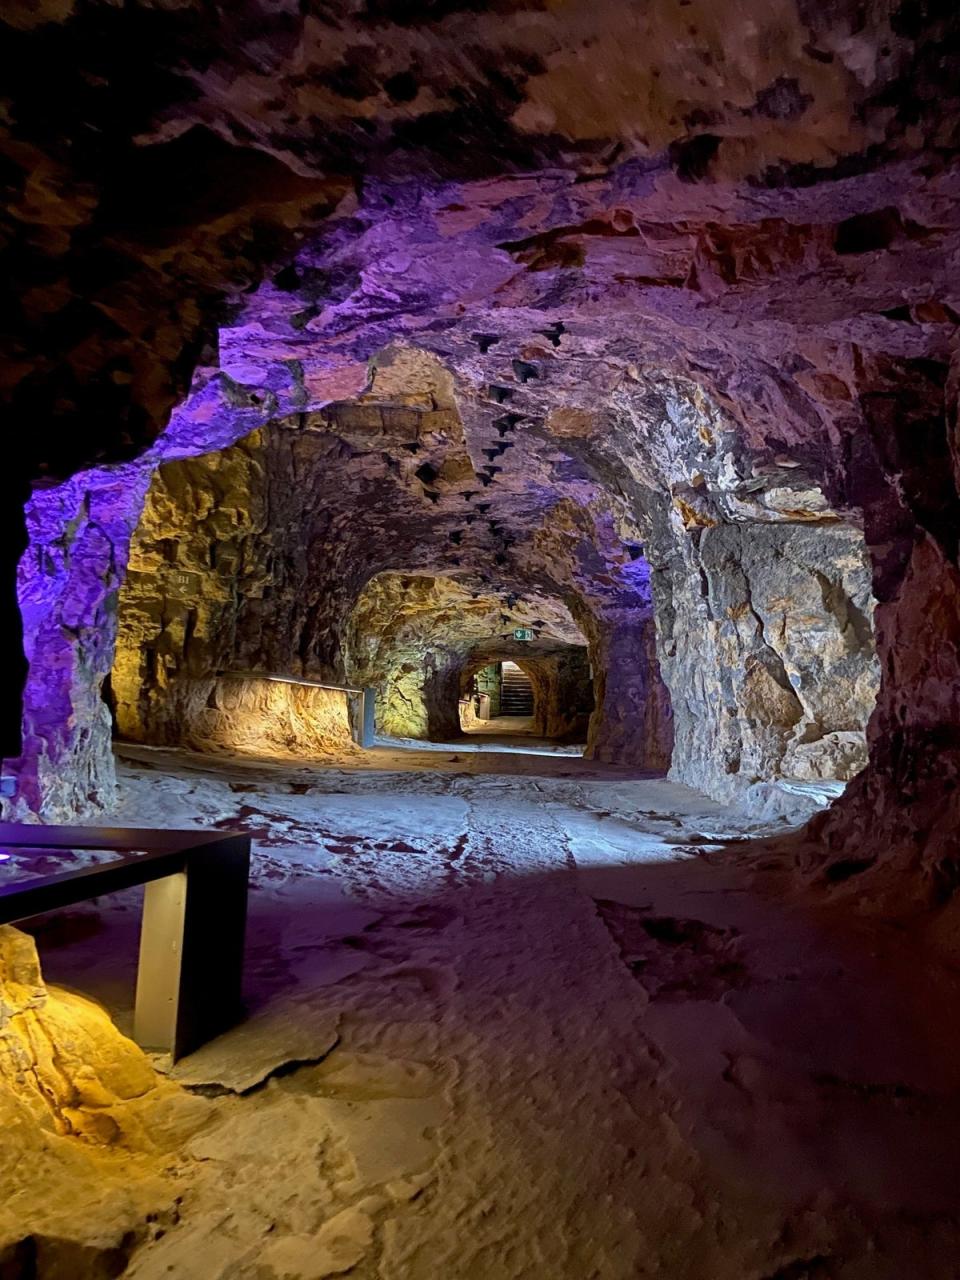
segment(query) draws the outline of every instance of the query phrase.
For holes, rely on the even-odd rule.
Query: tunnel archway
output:
[[[465,664],[460,674],[460,727],[468,732],[510,734],[526,732],[539,738],[560,742],[587,744],[590,720],[594,710],[593,675],[586,645],[558,645],[551,651],[534,657],[515,653],[503,658],[494,651],[487,651]],[[531,706],[512,712],[504,707],[497,688],[502,669],[513,664],[527,680]],[[489,697],[488,716],[479,716],[475,700],[478,693]]]
[[[256,673],[328,685],[390,688],[381,723],[391,735],[445,741],[459,731],[455,669],[467,641],[456,633],[462,603],[482,602],[492,618],[473,640],[532,623],[589,648],[596,683],[587,754],[661,770],[672,764],[673,775],[725,800],[780,780],[848,780],[866,761],[864,729],[876,689],[869,571],[861,535],[850,513],[837,512],[803,471],[776,464],[759,480],[729,476],[736,426],[693,385],[650,382],[645,402],[619,392],[610,402],[610,435],[576,417],[574,436],[557,435],[579,468],[570,495],[531,506],[531,489],[495,491],[481,483],[451,377],[435,358],[413,348],[382,352],[372,392],[311,417],[271,421],[222,451],[165,462],[152,473],[104,478],[101,488],[76,484],[50,504],[39,494],[32,510],[37,549],[24,562],[23,597],[37,652],[67,653],[48,665],[65,684],[51,698],[43,656],[36,663],[30,714],[42,725],[69,699],[78,713],[49,733],[29,769],[45,770],[49,751],[75,750],[91,779],[48,770],[39,804],[54,812],[59,786],[88,803],[110,787],[109,716],[98,689],[109,668],[114,620],[98,617],[129,557],[119,594],[119,643],[110,682],[116,720],[124,736],[199,745],[258,739],[236,728],[237,688],[217,692],[222,678]],[[370,585],[397,570],[407,564],[405,593],[430,580],[454,583],[445,619],[417,655],[393,663],[367,652],[351,617]],[[51,563],[42,538],[75,519],[73,500],[86,504],[79,535],[110,556],[111,575],[84,598],[95,605],[86,630],[62,625],[92,560],[75,555],[63,578],[33,573],[32,563]],[[678,404],[669,453],[658,452],[646,422]],[[581,474],[620,476],[618,494],[592,479],[591,504],[573,500]],[[302,712],[291,705],[285,739],[325,742],[324,711],[314,731],[293,728]],[[377,512],[374,535],[353,511]],[[539,473],[524,454],[524,484]],[[246,710],[255,722],[258,698],[253,692]],[[134,529],[132,513],[142,500],[144,517]],[[76,664],[88,633],[97,639]]]
[[[389,320],[334,343],[320,325],[305,331],[304,281],[315,279],[317,243],[243,303],[152,452],[120,471],[105,468],[33,497],[33,541],[20,573],[32,664],[17,803],[48,815],[102,807],[113,795],[107,719],[99,689],[107,671],[128,542],[155,464],[165,467],[234,442],[252,428],[331,437],[330,461],[352,461],[378,485],[390,475],[408,489],[391,533],[403,530],[403,549],[376,562],[359,534],[336,529],[347,599],[372,575],[405,564],[427,572],[460,568],[473,533],[484,527],[486,565],[513,571],[512,587],[525,585],[520,561],[580,602],[597,668],[597,702],[589,750],[602,760],[647,761],[724,800],[749,798],[755,786],[784,777],[851,778],[866,760],[864,728],[876,686],[869,592],[847,590],[831,558],[850,559],[842,545],[814,551],[804,570],[822,597],[811,596],[816,629],[852,636],[855,696],[839,701],[812,695],[837,683],[829,661],[808,666],[774,644],[789,609],[753,610],[751,581],[732,604],[723,602],[727,572],[740,583],[743,558],[757,549],[786,561],[781,542],[799,529],[809,541],[840,531],[852,538],[859,580],[867,569],[860,537],[883,549],[890,520],[904,531],[923,505],[904,505],[873,445],[857,391],[874,385],[887,403],[903,392],[905,419],[938,434],[945,402],[935,359],[914,358],[907,392],[899,350],[851,370],[826,353],[794,353],[790,370],[774,377],[761,334],[736,324],[736,351],[718,345],[704,364],[701,349],[732,323],[727,294],[710,298],[711,325],[677,335],[672,315],[648,299],[656,321],[621,343],[616,292],[594,314],[577,314],[536,295],[536,271],[523,275],[519,298],[493,304],[484,292],[501,251],[488,226],[469,240],[470,258],[436,226],[429,233],[431,271],[449,270],[459,287],[486,299],[476,310],[458,302],[439,336],[405,328],[420,303],[400,289]],[[254,665],[344,681],[339,592],[311,603],[312,617],[283,619],[297,635],[297,651],[278,664],[265,644]],[[410,229],[387,207],[360,219],[355,240],[337,246],[338,263],[358,285],[344,297],[363,314],[366,288],[380,288],[384,235],[405,246]],[[856,224],[817,248],[819,267],[858,257]],[[689,280],[701,280],[699,225],[694,217],[677,246]],[[850,458],[835,442],[855,436],[871,459],[872,480],[847,483]],[[760,258],[786,245],[774,219],[748,232]],[[441,514],[446,554],[419,558],[422,529]],[[261,627],[277,598],[259,607],[244,598],[242,626]],[[180,629],[195,652],[189,616],[160,623],[174,648]],[[267,311],[274,336],[266,348],[250,342]],[[600,254],[593,236],[570,232],[571,247]],[[940,321],[932,311],[923,339],[937,345]],[[829,448],[810,424],[832,423]],[[598,350],[611,376],[596,384]],[[701,560],[700,546],[723,562],[717,569]],[[530,337],[531,306],[545,321]],[[628,675],[641,654],[641,679]]]
[[[347,648],[347,665],[355,680],[378,688],[378,726],[386,736],[447,742],[457,737],[464,727],[463,704],[476,672],[505,660],[519,662],[532,679],[536,695],[532,729],[544,736],[559,737],[569,733],[572,726],[557,707],[588,669],[586,638],[564,601],[543,590],[520,597],[507,588],[493,589],[467,577],[393,573],[380,574],[366,585],[352,617]],[[579,707],[577,729],[585,730],[586,718]],[[577,689],[576,698],[583,702],[583,689]],[[530,639],[515,639],[517,630]]]

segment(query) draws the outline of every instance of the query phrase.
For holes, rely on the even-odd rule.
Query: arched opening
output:
[[[348,632],[347,667],[354,679],[377,689],[377,726],[384,738],[449,743],[464,733],[486,732],[497,738],[524,736],[564,742],[586,741],[588,720],[593,707],[586,638],[563,600],[544,591],[521,598],[506,588],[490,589],[463,577],[382,573],[369,582],[357,601]],[[531,702],[526,714],[510,719],[499,714],[503,664],[514,663],[530,682]],[[489,720],[491,704],[497,715]],[[488,714],[478,716],[478,705]]]
[[[463,668],[460,679],[460,725],[468,734],[504,736],[529,735],[545,741],[586,745],[590,718],[594,708],[591,667],[586,646],[556,646],[554,652],[535,657],[476,659]],[[513,696],[509,685],[513,680],[520,696]]]
[[[530,676],[523,666],[509,659],[487,664],[475,672],[460,700],[460,726],[467,732],[495,732],[499,729],[514,733],[533,732],[535,717],[535,699],[534,686]]]
[[[876,691],[870,574],[861,532],[795,470],[778,467],[736,492],[718,470],[735,427],[688,385],[668,384],[700,414],[677,420],[675,446],[699,468],[700,485],[686,491],[668,467],[661,488],[637,493],[634,508],[648,523],[645,543],[624,543],[604,521],[565,499],[548,507],[522,554],[535,557],[532,586],[519,557],[490,574],[490,554],[519,510],[514,493],[482,502],[469,485],[464,427],[441,367],[417,351],[392,352],[385,387],[365,402],[336,404],[314,419],[270,421],[225,450],[170,461],[131,479],[110,473],[33,502],[36,548],[24,562],[22,597],[35,651],[52,655],[33,667],[31,706],[41,746],[30,768],[44,770],[46,813],[111,794],[110,714],[122,739],[159,745],[319,758],[357,754],[363,690],[376,690],[378,729],[389,738],[449,742],[461,732],[459,671],[477,656],[541,664],[557,646],[573,645],[592,669],[588,756],[663,770],[716,796],[802,813],[834,796],[866,761],[865,727]],[[74,592],[31,566],[51,562],[44,539],[69,523],[111,560],[113,575],[98,586],[87,630],[63,626]],[[630,402],[619,409],[619,465],[651,472],[655,464]],[[587,705],[576,695],[576,727],[546,709],[533,727],[540,736],[574,741]],[[72,746],[61,748],[46,723],[66,699],[73,703]],[[376,538],[350,512],[372,494],[388,517]],[[580,456],[609,471],[605,435],[578,438]],[[112,622],[96,613],[112,599],[118,601],[116,654],[110,663]],[[52,767],[52,755],[74,751],[79,774]],[[120,501],[112,543],[102,535]],[[100,681],[109,676],[109,710],[101,700]],[[411,453],[406,438],[415,430],[424,444]],[[86,573],[91,560],[76,555],[74,572]],[[63,683],[52,697],[47,670]]]

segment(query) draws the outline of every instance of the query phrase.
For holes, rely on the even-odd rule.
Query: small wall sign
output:
[[[167,594],[174,599],[182,599],[194,595],[199,595],[201,588],[201,575],[196,571],[172,570],[166,574],[165,583]]]
[[[513,635],[514,639],[518,641],[530,641],[534,638],[532,629],[523,627],[514,628]]]

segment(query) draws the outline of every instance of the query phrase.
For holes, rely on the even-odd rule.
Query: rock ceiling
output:
[[[654,4],[580,1],[554,9],[535,4],[338,3],[313,10],[285,2],[232,9],[11,4],[6,10],[6,129],[1,144],[13,188],[4,268],[17,298],[8,369],[20,422],[51,424],[29,448],[48,473],[141,448],[163,425],[231,309],[220,358],[231,378],[272,391],[282,412],[353,395],[366,383],[365,360],[400,331],[421,333],[479,386],[498,382],[515,360],[534,368],[524,385],[558,375],[555,337],[582,360],[570,383],[592,370],[590,403],[637,362],[685,368],[727,400],[755,433],[822,433],[824,418],[840,417],[877,362],[943,357],[952,325],[951,293],[938,286],[956,249],[956,184],[948,160],[956,139],[956,43],[953,16],[915,3],[715,5],[699,0]],[[243,295],[275,263],[255,301]],[[482,351],[487,330],[501,342]]]

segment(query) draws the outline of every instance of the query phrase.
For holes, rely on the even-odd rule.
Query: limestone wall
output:
[[[353,738],[351,695],[343,691],[261,678],[232,676],[182,681],[177,692],[181,716],[173,737],[173,724],[167,722],[171,745],[185,746],[196,750],[269,757],[305,758],[354,755],[360,751]]]
[[[17,797],[4,805],[5,815],[15,819],[37,816],[56,823],[109,809],[115,801],[115,777],[111,744],[111,714],[102,694],[103,683],[110,673],[118,622],[118,601],[129,544],[140,514],[149,482],[149,469],[132,467],[86,473],[56,487],[37,491],[27,510],[29,545],[19,565],[18,590],[29,670],[23,701],[21,758],[6,765],[17,777]]]
[[[536,730],[548,738],[576,742],[587,741],[590,722],[595,707],[594,685],[587,648],[572,648],[547,657],[529,666],[529,672],[535,691],[540,683],[544,686],[538,703],[542,714]]]
[[[126,485],[112,476],[92,499],[77,481],[77,520],[49,507],[45,548],[29,552],[39,566],[63,563],[61,575],[39,572],[24,596],[36,644],[61,652],[59,693],[82,715],[59,719],[37,761],[73,750],[78,764],[62,802],[63,815],[110,792],[109,713],[99,691],[116,625],[117,649],[108,690],[120,734],[138,741],[250,750],[331,752],[346,744],[338,712],[292,704],[291,695],[218,686],[224,672],[260,672],[379,687],[378,727],[393,736],[447,740],[457,732],[460,676],[467,663],[509,657],[533,663],[540,732],[575,739],[582,731],[586,704],[570,710],[586,677],[563,667],[562,654],[588,643],[596,696],[588,730],[588,755],[663,771],[723,799],[774,778],[849,778],[865,763],[865,728],[876,690],[869,575],[862,537],[788,457],[756,475],[729,419],[695,387],[673,380],[655,397],[620,396],[612,419],[586,418],[562,445],[575,457],[585,502],[512,487],[478,506],[458,415],[436,407],[437,387],[403,408],[358,404],[257,429],[229,449],[166,463],[154,472],[139,525],[130,540],[146,481],[139,470]],[[34,681],[37,726],[60,705]],[[63,623],[74,616],[92,620],[77,638]],[[533,629],[532,645],[512,640],[515,625]],[[44,785],[50,798],[59,794],[55,767]]]
[[[879,676],[872,629],[873,607],[869,566],[861,533],[839,525],[739,524],[696,529],[681,540],[676,558],[655,575],[661,670],[672,694],[676,740],[673,776],[720,798],[729,798],[755,782],[774,778],[848,780],[867,764],[866,725],[875,704]]]
[[[595,674],[596,703],[589,727],[588,754],[599,760],[636,765],[655,772],[665,771],[669,767],[674,749],[673,715],[670,692],[661,675],[653,617],[627,614],[607,616],[597,628],[590,655]]]

